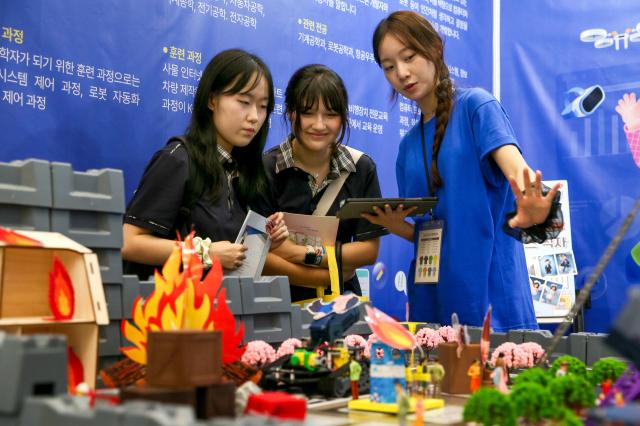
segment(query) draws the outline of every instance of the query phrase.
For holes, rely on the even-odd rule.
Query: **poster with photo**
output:
[[[562,292],[563,284],[551,281],[546,281],[539,301],[546,304],[554,306],[558,305],[560,300],[560,296]]]
[[[569,190],[568,181],[544,181],[545,185],[551,187],[558,182],[563,184],[561,191],[561,207],[565,225],[563,230],[557,237],[540,244],[525,244],[525,252],[529,277],[529,281],[535,312],[539,322],[560,322],[572,307],[575,301],[575,281],[574,277],[578,272],[572,246],[569,201]]]

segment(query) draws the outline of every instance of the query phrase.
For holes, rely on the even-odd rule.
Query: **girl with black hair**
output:
[[[123,226],[124,240],[122,251],[123,259],[133,263],[135,272],[145,278],[167,259],[172,250],[177,231],[183,237],[194,228],[196,235],[196,247],[206,266],[210,265],[211,259],[217,256],[224,268],[231,270],[240,266],[245,256],[245,246],[234,243],[247,211],[248,202],[266,188],[266,178],[261,159],[268,132],[268,119],[274,107],[273,81],[269,69],[260,58],[242,50],[232,49],[217,54],[205,68],[196,91],[191,120],[186,135],[170,139],[164,148],[155,153],[145,170],[138,188],[125,213]],[[285,240],[288,234],[281,212],[269,217],[269,229],[274,249]]]
[[[379,23],[373,36],[374,57],[393,89],[393,96],[400,94],[418,104],[422,119],[402,139],[396,163],[396,175],[400,197],[437,196],[439,200],[432,217],[442,222],[430,221],[428,216],[413,223],[406,220],[412,209],[384,207],[376,210],[376,215],[366,215],[367,219],[410,241],[414,241],[431,226],[441,226],[442,232],[437,285],[416,285],[413,264],[408,291],[410,320],[450,324],[453,311],[457,313],[462,323],[480,327],[489,303],[493,308],[491,319],[494,330],[537,328],[522,244],[516,240],[539,242],[556,235],[562,227],[558,198],[559,184],[548,191],[542,189],[541,173],[531,171],[521,154],[520,148],[506,114],[497,100],[483,89],[454,89],[444,57],[443,41],[430,23],[421,15],[406,10],[391,14]],[[515,200],[516,212],[509,213]]]
[[[327,204],[328,209],[320,215],[335,215],[343,199],[358,197],[381,197],[375,164],[371,158],[359,152],[345,147],[343,143],[348,137],[348,95],[342,79],[332,70],[322,65],[307,65],[296,71],[288,83],[285,93],[286,117],[291,125],[291,133],[284,142],[265,153],[264,160],[268,183],[266,192],[251,205],[255,210],[266,215],[278,211],[312,215],[330,188],[341,175],[346,177],[336,196]],[[265,270],[272,274],[288,275],[291,285],[292,300],[298,301],[316,297],[315,287],[325,287],[329,282],[326,254],[322,247],[297,245],[290,241],[286,241],[266,259]],[[374,225],[363,219],[340,220],[337,239],[341,244],[341,260],[344,289],[361,294],[360,287],[355,272],[356,268],[374,263],[378,254],[380,236],[386,233],[380,226]]]

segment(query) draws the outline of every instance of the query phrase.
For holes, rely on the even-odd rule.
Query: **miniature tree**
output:
[[[416,339],[422,348],[426,353],[427,359],[430,352],[438,347],[439,343],[444,341],[442,337],[438,331],[427,327],[426,327],[419,330],[416,334]]]
[[[585,378],[575,374],[568,374],[568,375],[554,378],[551,382],[549,386],[550,391],[556,398],[560,404],[577,412],[584,408],[593,407],[595,404],[596,396],[593,386]]]
[[[603,358],[594,363],[590,372],[589,378],[594,387],[599,385],[606,380],[610,380],[614,383],[622,374],[627,368],[626,362],[614,358],[609,357]]]
[[[378,342],[379,340],[377,336],[373,333],[368,337],[366,344],[363,354],[366,358],[371,358],[371,350],[372,344]]]
[[[268,343],[261,340],[256,340],[254,341],[250,341],[246,346],[246,350],[241,359],[241,361],[253,367],[259,368],[274,361],[276,358],[276,350]]]
[[[568,363],[568,373],[570,373],[585,378],[587,377],[587,373],[586,366],[582,361],[575,357],[568,355],[564,355],[555,360],[549,370],[552,377],[555,377],[557,372],[560,367],[561,363]]]
[[[359,347],[366,348],[367,342],[368,341],[361,336],[356,334],[352,334],[350,335],[349,335],[344,338],[344,342],[347,347]]]
[[[565,408],[559,411],[559,415],[556,419],[559,425],[566,426],[583,426],[584,424],[580,418],[571,410]]]
[[[504,354],[504,359],[505,365],[508,369],[515,368],[522,368],[527,367],[527,354],[516,344],[512,342],[505,342],[497,347],[493,352],[491,358],[491,364],[495,366],[495,362],[500,356],[500,354]]]
[[[459,337],[457,331],[455,330],[450,326],[441,326],[437,331],[441,337],[443,342],[457,342]]]
[[[510,397],[516,416],[523,418],[525,424],[534,424],[544,419],[548,419],[552,418],[558,409],[556,400],[549,390],[540,384],[532,382],[523,382],[513,387],[511,392]]]
[[[516,376],[514,381],[514,385],[518,385],[526,383],[535,383],[540,385],[546,387],[552,379],[551,375],[545,370],[539,367],[532,367],[534,368],[527,369],[523,371]]]
[[[278,349],[276,355],[276,360],[284,356],[293,354],[296,348],[299,348],[303,346],[301,341],[296,338],[289,338],[283,342]]]
[[[465,422],[469,422],[473,421],[481,424],[485,426],[497,425],[512,426],[516,425],[514,410],[512,405],[508,397],[497,390],[492,388],[481,388],[471,396],[465,405],[463,413],[463,418]]]
[[[538,343],[532,342],[525,342],[517,346],[525,353],[526,357],[526,367],[530,368],[534,366],[537,362],[543,355],[545,351]]]

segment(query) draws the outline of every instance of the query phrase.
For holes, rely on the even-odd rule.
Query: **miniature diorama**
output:
[[[325,398],[344,397],[349,409],[392,413],[404,424],[409,413],[415,412],[413,425],[424,424],[424,411],[444,405],[440,392],[471,394],[464,411],[464,420],[485,424],[573,424],[586,416],[586,410],[597,406],[599,410],[633,407],[632,402],[640,398],[640,374],[618,358],[592,358],[590,371],[583,360],[569,355],[557,356],[548,369],[533,367],[545,354],[539,343],[514,339],[495,340],[489,328],[490,310],[485,317],[478,344],[471,343],[467,331],[452,317],[452,326],[413,325],[413,331],[368,304],[366,321],[373,333],[368,338],[344,333],[359,320],[361,301],[351,293],[311,303],[306,308],[313,318],[307,339],[288,338],[276,348],[266,341],[253,340],[242,346],[243,328],[232,315],[221,283],[222,271],[216,260],[205,276],[197,255],[192,257],[191,238],[177,245],[164,266],[155,276],[155,292],[134,302],[131,319],[121,322],[122,336],[130,343],[121,349],[127,358],[100,372],[103,384],[120,389],[112,393],[95,389],[95,361],[98,325],[107,322],[104,296],[91,271],[97,270],[92,253],[70,240],[51,233],[18,233],[2,229],[0,233],[1,280],[0,285],[0,329],[10,334],[0,334],[0,374],[12,391],[0,400],[0,421],[8,415],[18,419],[34,393],[63,399],[68,392],[89,400],[85,410],[103,410],[106,403],[130,408],[134,400],[146,400],[150,403],[181,403],[193,407],[193,420],[253,413],[284,420],[304,420],[307,401],[290,393]],[[490,340],[496,345],[489,357]],[[40,333],[62,335],[42,337]]]
[[[295,348],[293,353],[287,353],[263,367],[264,374],[260,384],[266,389],[296,391],[311,395],[323,395],[327,397],[344,397],[355,391],[365,393],[370,389],[368,377],[369,365],[367,360],[361,356],[362,346],[347,347],[342,339],[346,330],[359,319],[358,298],[352,294],[344,294],[327,303],[317,300],[306,307],[312,314],[314,319],[309,327],[311,336],[306,346]],[[360,367],[360,372],[356,374],[356,364]],[[351,378],[357,375],[357,379]]]
[[[435,398],[424,398],[430,377],[427,372],[419,369],[415,352],[417,348],[420,352],[419,358],[425,357],[414,335],[401,324],[378,309],[366,305],[367,316],[366,320],[375,336],[369,349],[371,367],[370,372],[370,397],[349,401],[348,406],[350,410],[372,411],[397,414],[402,423],[406,414],[416,410],[416,395],[420,395],[420,410],[438,408],[444,406],[444,400]]]

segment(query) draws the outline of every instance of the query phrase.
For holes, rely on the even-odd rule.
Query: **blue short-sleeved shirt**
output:
[[[491,325],[496,331],[519,328],[537,328],[528,281],[523,245],[500,230],[506,214],[514,209],[514,199],[507,180],[489,153],[507,143],[519,147],[508,118],[500,103],[489,93],[481,89],[457,89],[453,107],[437,162],[444,185],[435,191],[439,201],[434,210],[434,218],[444,220],[440,280],[437,285],[412,284],[408,290],[411,320],[450,324],[452,312],[456,312],[463,324],[480,326],[489,303],[493,309]],[[401,142],[396,164],[397,181],[400,197],[420,197],[428,194],[419,125],[424,125],[427,163],[431,168],[431,150],[435,128],[435,118],[425,123],[419,123],[407,133]],[[414,281],[412,264],[410,272],[410,283]]]

